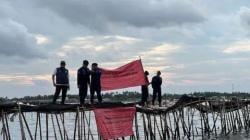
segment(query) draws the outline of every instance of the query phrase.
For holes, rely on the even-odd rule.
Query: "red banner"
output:
[[[111,90],[124,88],[136,86],[145,85],[146,81],[145,79],[143,67],[140,59],[135,61],[131,62],[116,69],[111,70],[103,69],[102,68],[101,84],[102,90]]]
[[[116,107],[118,108],[99,109],[94,109],[94,110],[96,121],[98,131],[102,138],[103,139],[114,139],[127,136],[132,136],[133,134],[133,119],[135,114],[136,108],[134,107]]]

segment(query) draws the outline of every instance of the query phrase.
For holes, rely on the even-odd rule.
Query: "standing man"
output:
[[[161,73],[160,71],[157,71],[156,77],[155,75],[152,79],[151,85],[152,83],[153,93],[153,99],[152,104],[154,105],[157,94],[158,96],[159,106],[161,106],[161,92],[162,78],[160,77]]]
[[[83,61],[83,65],[82,67],[78,69],[77,78],[77,85],[79,89],[80,105],[83,106],[85,101],[86,95],[87,97],[88,86],[90,83],[90,71],[88,67],[89,63],[87,60],[85,60]]]
[[[94,95],[96,91],[97,94],[98,102],[100,103],[102,102],[101,89],[101,71],[98,67],[98,64],[97,63],[93,63],[92,65],[91,76],[90,91],[91,96],[90,100],[92,105],[94,102]]]
[[[52,77],[53,84],[56,88],[55,93],[53,99],[53,104],[55,104],[58,97],[61,91],[62,91],[62,97],[61,104],[64,104],[65,102],[66,95],[67,93],[67,89],[68,91],[70,87],[69,84],[69,71],[65,68],[66,64],[65,61],[61,61],[60,66],[61,67],[56,68],[56,69],[53,74]],[[55,79],[56,76],[56,81]]]
[[[149,72],[147,71],[145,71],[144,74],[146,82],[145,85],[142,85],[141,88],[142,95],[141,100],[141,105],[144,106],[145,104],[145,102],[147,102],[149,94],[148,88],[149,82],[148,78]]]

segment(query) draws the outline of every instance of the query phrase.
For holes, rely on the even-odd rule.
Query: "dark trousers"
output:
[[[142,86],[141,88],[142,94],[141,99],[141,103],[144,107],[145,103],[146,102],[147,102],[149,94],[148,90],[148,86]]]
[[[154,106],[155,100],[158,94],[158,96],[159,105],[161,105],[161,97],[162,99],[161,92],[161,88],[157,88],[153,89],[153,101],[152,102]]]
[[[94,87],[91,87],[90,90],[90,96],[91,94],[90,99],[92,105],[94,102],[94,95],[96,91],[97,94],[98,102],[101,103],[102,102],[101,89],[102,88],[96,87],[98,88]]]
[[[82,106],[84,104],[86,96],[87,96],[88,87],[87,84],[86,85],[82,85],[79,87],[79,91],[80,103]]]
[[[61,104],[64,104],[65,102],[65,100],[67,92],[68,87],[66,86],[56,86],[55,94],[54,95],[53,99],[53,103],[56,103],[56,101],[58,98],[61,91],[62,91],[62,97]]]

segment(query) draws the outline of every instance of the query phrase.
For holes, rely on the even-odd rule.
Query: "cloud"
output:
[[[39,45],[43,45],[48,43],[49,42],[49,38],[41,34],[37,34],[35,35],[36,41],[36,43]]]
[[[165,57],[169,54],[179,51],[180,51],[180,46],[173,45],[165,43],[162,44],[157,46],[152,47],[150,50],[143,52],[143,51],[139,53],[145,56],[146,57]]]
[[[227,91],[233,81],[243,85],[243,89],[249,90],[248,82],[249,68],[250,62],[249,54],[250,50],[248,46],[249,42],[250,12],[249,1],[222,0],[216,3],[210,0],[199,1],[195,0],[108,0],[101,1],[97,0],[61,0],[60,2],[48,0],[30,0],[22,1],[18,0],[8,1],[0,1],[0,70],[2,74],[0,77],[0,86],[5,95],[22,95],[40,93],[51,93],[55,91],[51,83],[51,73],[63,58],[67,63],[67,67],[71,73],[72,86],[76,86],[75,81],[76,71],[82,64],[82,59],[87,59],[91,62],[98,62],[101,67],[110,68],[114,68],[122,65],[141,56],[145,70],[150,71],[150,76],[154,75],[156,70],[161,70],[164,81],[163,90],[169,90],[170,86],[179,93],[183,93],[198,90],[214,90]],[[77,87],[73,87],[71,93],[77,93]],[[14,58],[15,63],[12,63]]]
[[[49,74],[44,74],[34,75],[30,75],[22,73],[17,73],[13,74],[0,74],[0,82],[7,82],[12,84],[25,85],[33,85],[35,81],[42,81],[51,82],[51,75]]]
[[[248,28],[250,27],[250,8],[246,7],[241,7],[238,13],[240,17],[242,24]]]
[[[55,1],[45,0],[36,2],[39,7],[47,8],[70,21],[70,22],[79,24],[90,28],[94,30],[107,30],[108,27],[111,31],[115,27],[121,25],[127,25],[137,27],[146,27],[155,28],[164,27],[172,25],[180,25],[188,23],[199,23],[205,20],[204,16],[199,9],[195,7],[193,3],[191,2],[180,0],[161,1],[155,0],[136,0],[138,1],[130,0],[109,0],[105,1],[93,0],[85,0],[87,1],[75,0],[73,1],[63,0],[59,3]]]
[[[85,36],[83,37],[77,37],[73,38],[64,44],[57,52],[58,57],[63,59],[67,58],[69,61],[87,59],[92,62],[95,61],[100,62],[102,66],[106,67],[110,67],[117,66],[124,64],[132,60],[137,59],[141,57],[145,63],[148,69],[153,69],[152,67],[159,69],[165,69],[169,60],[173,54],[181,52],[181,46],[179,46],[167,43],[163,43],[148,41],[142,39],[130,37],[122,36]]]
[[[250,41],[244,41],[240,42],[237,42],[223,50],[223,53],[230,54],[245,53],[250,52]]]
[[[228,77],[222,77],[218,78],[218,76],[221,76],[225,74],[219,73],[212,73],[214,74],[208,73],[196,73],[194,74],[182,75],[179,77],[180,82],[178,83],[177,84],[189,86],[200,85],[198,86],[205,85],[217,85],[224,84],[228,82],[232,81],[232,79]],[[174,77],[176,78],[179,76]]]
[[[120,36],[86,36],[84,37],[76,37],[65,43],[58,51],[57,55],[60,57],[73,57],[77,55],[79,56],[83,55],[86,59],[89,58],[98,58],[107,62],[115,60],[115,59],[124,58],[134,57],[135,53],[139,49],[134,46],[140,43],[140,39],[130,37]]]
[[[37,44],[35,38],[35,36],[31,33],[29,33],[27,28],[23,25],[11,19],[8,19],[4,18],[0,20],[0,56],[7,57],[16,57],[28,59],[33,58],[44,58],[45,56],[39,48],[37,48]]]

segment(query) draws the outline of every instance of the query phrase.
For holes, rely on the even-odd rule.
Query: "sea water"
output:
[[[98,135],[94,113],[91,111],[87,111],[85,114],[85,126],[86,124],[85,130],[86,136],[85,135],[86,140],[87,138],[92,139],[92,136],[93,136],[94,139],[98,139]],[[64,124],[65,130],[67,133],[68,138],[73,140],[74,136],[75,123],[75,119],[76,113],[64,113]],[[61,139],[60,132],[58,127],[56,118],[54,114],[53,115],[49,114],[48,117],[48,132],[49,138],[50,140],[54,140],[56,134],[57,138],[57,139]],[[204,138],[202,139],[208,140],[213,140],[217,139],[222,140],[246,140],[250,139],[250,133],[246,132],[241,132],[234,134],[230,134],[226,136],[220,135],[215,136],[211,136],[208,138]],[[12,140],[19,140],[22,138],[21,135],[21,131],[19,118],[18,114],[17,114],[12,121],[8,121],[8,123]],[[25,117],[27,121],[29,128],[31,132],[34,139],[36,126],[37,113],[24,113]],[[144,139],[143,121],[141,113],[137,113],[138,122],[138,126],[140,137],[140,139]],[[46,139],[46,115],[42,113],[41,114],[41,121],[42,135],[42,139]],[[30,139],[28,132],[26,127],[24,121],[23,122],[25,134],[26,139]],[[58,115],[58,121],[60,125],[61,129],[61,131],[64,131],[62,121],[59,114]],[[194,117],[194,125],[198,125],[198,127],[200,122],[199,117],[195,117]],[[200,140],[203,138],[202,137],[198,135],[191,139]],[[37,131],[37,139],[40,139],[39,128]],[[76,132],[76,139],[78,139],[78,129]],[[90,123],[88,128],[86,121],[86,120]],[[53,123],[54,121],[54,124],[56,133],[54,133],[54,130]],[[156,119],[159,121],[160,118],[156,116]],[[218,121],[217,125],[219,126],[220,125],[220,121]],[[0,140],[4,139],[3,138],[1,134]],[[156,139],[160,139],[157,134]],[[90,134],[90,131],[92,135],[90,135],[86,135],[89,133]],[[195,114],[195,116],[198,116],[198,114]],[[170,118],[173,119],[172,115]],[[184,140],[187,139],[185,136]],[[53,116],[53,121],[52,123],[52,118]]]

